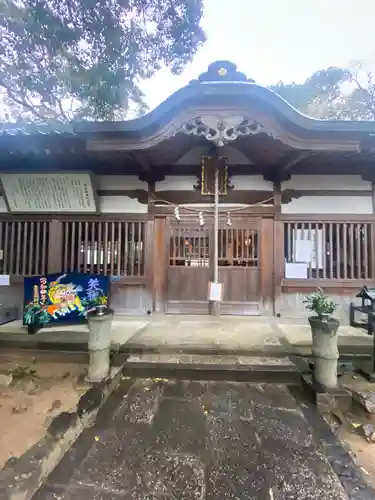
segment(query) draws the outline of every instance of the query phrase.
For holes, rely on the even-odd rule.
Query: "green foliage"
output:
[[[93,119],[100,120],[123,119],[131,106],[135,106],[140,113],[145,111],[145,101],[138,81],[148,78],[165,65],[175,73],[180,73],[206,39],[200,24],[203,10],[203,0],[18,0],[2,0],[0,4],[0,87],[10,111],[8,118],[44,122],[69,121],[73,119]]]
[[[107,305],[107,297],[103,294],[103,290],[100,290],[100,292],[97,296],[92,298],[88,298],[87,295],[81,298],[81,303],[82,305],[85,309],[85,311],[81,311],[78,316],[84,316],[86,311],[94,309],[96,306],[101,305]]]
[[[33,303],[26,304],[24,315],[24,323],[27,325],[36,324],[43,325],[49,323],[49,315],[46,309],[40,306]]]
[[[332,67],[316,72],[302,83],[289,83],[279,82],[269,87],[297,109],[303,113],[316,118],[325,119],[358,120],[375,120],[375,74],[367,64],[356,62],[349,68]]]
[[[329,299],[327,295],[325,295],[323,289],[318,288],[316,292],[306,297],[303,303],[305,304],[305,308],[310,311],[316,314],[320,318],[327,316],[335,312],[337,306],[334,302]]]

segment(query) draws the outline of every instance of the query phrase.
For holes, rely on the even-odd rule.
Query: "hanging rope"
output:
[[[154,203],[162,203],[169,206],[172,206],[176,209],[183,211],[190,212],[198,214],[202,213],[203,214],[212,214],[215,210],[202,210],[202,208],[184,207],[180,205],[175,204],[166,200],[154,197],[152,199]],[[224,208],[229,217],[231,213],[239,212],[245,210],[249,208],[260,206],[273,201],[276,197],[274,194],[273,196],[261,201],[254,204],[247,204],[241,207],[230,209]]]
[[[219,283],[219,269],[218,265],[219,255],[218,256],[219,249],[219,241],[218,237],[219,227],[219,169],[218,162],[216,162],[214,173],[214,213],[213,236],[213,243],[214,249],[213,247],[214,257],[214,273],[213,279],[214,283]]]

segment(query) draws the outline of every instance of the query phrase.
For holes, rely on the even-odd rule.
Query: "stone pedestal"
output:
[[[309,320],[312,332],[312,352],[314,360],[314,376],[317,382],[328,389],[333,389],[337,387],[337,365],[339,357],[339,353],[337,343],[337,333],[339,326],[338,320],[329,317],[325,318],[315,317],[310,317]]]
[[[342,387],[337,386],[337,387],[329,389],[319,384],[312,375],[304,374],[302,377],[302,384],[305,390],[307,391],[314,401],[320,413],[329,413],[333,410],[337,409],[343,412],[350,410],[352,403],[352,395],[350,391]]]
[[[98,306],[95,310],[88,313],[87,317],[89,329],[88,347],[89,351],[89,366],[87,380],[93,383],[98,383],[108,377],[110,365],[110,353],[111,331],[111,327],[114,311],[103,306]]]

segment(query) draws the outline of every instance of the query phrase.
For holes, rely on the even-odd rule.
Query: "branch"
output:
[[[373,115],[375,118],[375,109],[374,94],[370,92],[370,90],[362,86],[362,85],[359,81],[357,75],[353,73],[352,78],[352,79],[357,86],[359,90],[360,90],[368,96],[371,101],[372,102],[369,102],[367,106],[366,106]]]
[[[57,122],[58,121],[64,120],[67,122],[71,121],[68,116],[65,112],[62,105],[61,99],[60,99],[54,95],[53,96],[59,108],[60,115],[52,108],[48,106],[43,102],[39,105],[32,104],[29,100],[27,96],[21,98],[16,96],[10,86],[3,81],[0,81],[0,86],[4,88],[10,98],[17,104],[25,108],[35,115],[38,118],[44,122],[46,118],[45,114],[52,114]],[[40,112],[40,107],[45,111],[44,114]]]
[[[56,95],[53,95],[53,96],[56,101],[60,111],[62,118],[68,122],[70,121],[69,117],[66,114],[63,108],[62,103],[60,98],[56,97]]]
[[[0,86],[4,88],[6,91],[9,97],[16,103],[32,112],[37,117],[42,120],[46,119],[36,111],[35,106],[33,106],[29,104],[24,100],[17,98],[7,84],[6,84],[2,81],[0,81]]]

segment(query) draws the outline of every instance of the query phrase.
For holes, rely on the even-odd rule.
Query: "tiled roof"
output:
[[[27,123],[23,124],[17,123],[18,124],[3,123],[5,124],[0,123],[0,137],[13,136],[20,136],[39,135],[39,136],[68,134],[69,135],[74,134],[73,126],[70,124],[63,124],[65,123],[51,125],[45,124],[37,124]]]

